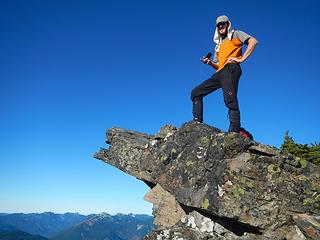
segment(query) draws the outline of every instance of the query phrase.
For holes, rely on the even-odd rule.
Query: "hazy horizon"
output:
[[[46,211],[44,212],[0,212],[0,214],[34,214],[43,214],[48,213],[59,214],[63,215],[64,214],[76,214],[88,216],[94,214],[92,215],[108,214],[112,216],[121,215],[147,215],[152,216],[152,214],[140,213],[119,213],[121,212],[110,214],[112,213],[104,212],[94,213],[90,213],[72,212],[58,212]]]

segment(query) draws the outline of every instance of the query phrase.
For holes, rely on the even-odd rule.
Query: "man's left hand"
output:
[[[243,58],[229,57],[231,58],[228,58],[227,62],[231,63],[232,62],[242,63],[244,61]]]

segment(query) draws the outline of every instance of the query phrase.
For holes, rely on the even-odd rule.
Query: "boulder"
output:
[[[108,129],[106,142],[110,144],[109,148],[102,148],[95,154],[96,158],[114,166],[146,183],[151,189],[155,188],[153,193],[154,213],[159,213],[155,219],[158,228],[149,234],[145,239],[273,239],[320,239],[319,217],[320,213],[320,171],[319,167],[282,152],[277,148],[250,140],[237,133],[227,133],[208,125],[194,122],[187,122],[179,128],[170,125],[166,125],[160,129],[159,133],[151,135],[119,128]],[[167,210],[168,216],[164,214]],[[172,221],[167,220],[172,217]]]

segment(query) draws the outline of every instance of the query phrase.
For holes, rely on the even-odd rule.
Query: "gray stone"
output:
[[[144,196],[144,200],[152,203],[153,205],[154,224],[156,225],[157,229],[165,229],[169,228],[173,226],[178,222],[186,215],[184,211],[179,204],[171,194],[163,189],[158,183],[154,188],[153,188]]]
[[[169,125],[164,126],[156,136],[118,128],[112,128],[107,131],[107,141],[111,146],[107,149],[103,148],[94,156],[145,182],[152,188],[158,184],[173,197],[186,213],[195,211],[202,215],[193,216],[188,214],[188,222],[184,223],[180,221],[169,227],[169,239],[176,237],[187,239],[196,239],[200,236],[204,239],[284,239],[289,232],[297,235],[296,225],[304,235],[310,234],[301,219],[292,220],[297,213],[307,213],[314,221],[320,214],[320,168],[310,163],[306,165],[298,163],[292,158],[273,147],[252,141],[236,133],[225,133],[218,129],[205,124],[200,124],[193,122],[187,122],[177,129]],[[205,223],[206,227],[199,225],[205,217],[211,219]],[[166,237],[156,232],[149,234],[157,240],[157,236]],[[213,233],[203,229],[210,229],[213,225]]]

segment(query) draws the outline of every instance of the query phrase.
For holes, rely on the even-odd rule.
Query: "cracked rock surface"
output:
[[[158,228],[146,236],[145,240],[158,239],[259,239],[320,239],[320,172],[319,166],[303,162],[295,157],[283,153],[277,148],[252,141],[236,133],[226,133],[216,128],[203,124],[188,121],[179,128],[169,125],[163,126],[157,134],[151,135],[119,128],[108,129],[106,142],[110,145],[108,149],[102,148],[95,154],[95,158],[99,159],[145,182],[151,188],[157,187],[148,197],[154,201],[154,213]],[[164,213],[172,208],[173,216],[173,220]]]

